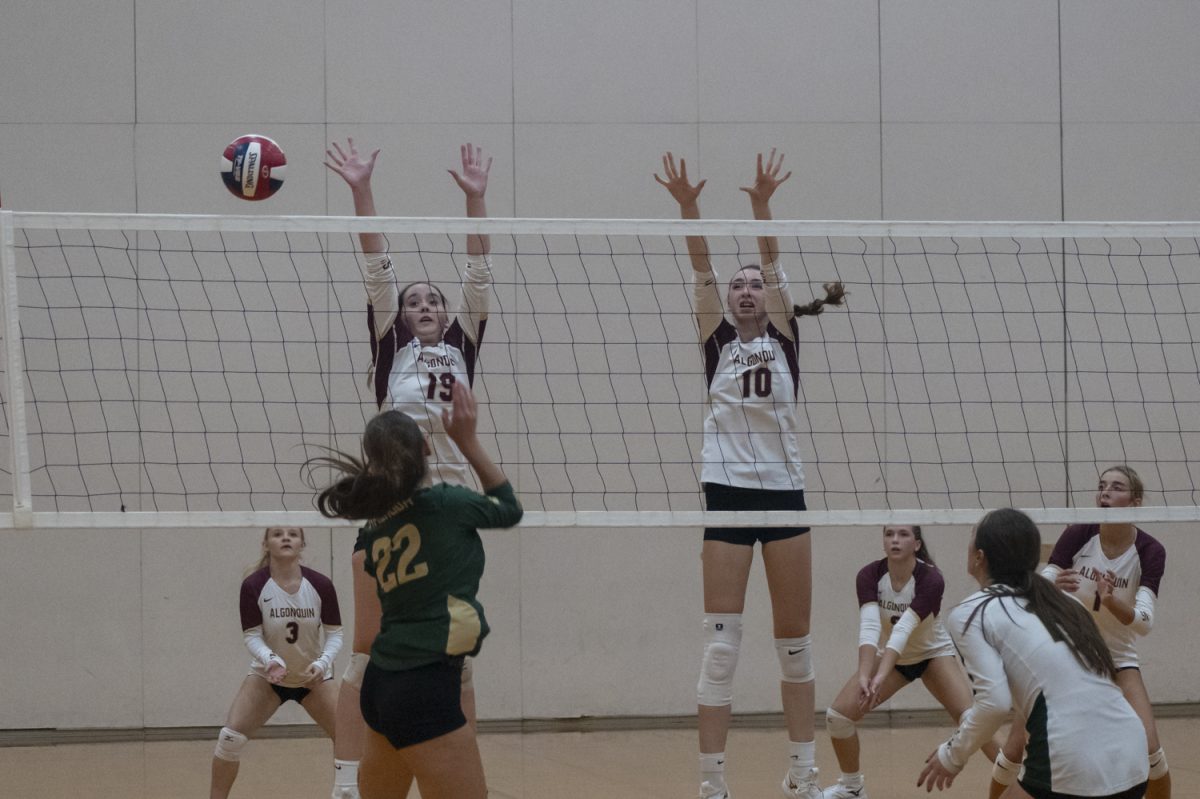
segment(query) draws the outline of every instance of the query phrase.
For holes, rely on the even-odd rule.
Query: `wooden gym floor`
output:
[[[479,739],[492,798],[501,799],[692,799],[697,791],[695,730],[681,725],[669,729],[605,730],[582,732],[489,732],[486,725]],[[0,752],[0,797],[11,799],[196,799],[207,796],[213,740],[142,740],[120,743],[77,743],[29,746],[13,745],[20,739],[8,732]],[[307,737],[256,739],[246,749],[231,799],[328,799],[332,781],[330,741]],[[912,799],[929,794],[914,785],[925,758],[952,731],[949,726],[868,726],[861,729],[864,768],[870,799]],[[735,799],[777,797],[786,761],[786,736],[777,724],[753,724],[731,731],[727,777]],[[1175,798],[1200,797],[1200,717],[1159,717],[1158,726],[1171,767]],[[945,795],[984,798],[990,766],[977,754]],[[816,739],[822,785],[834,781],[839,773],[826,734],[820,728]]]

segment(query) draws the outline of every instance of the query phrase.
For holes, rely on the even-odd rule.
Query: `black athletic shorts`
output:
[[[385,737],[397,749],[414,745],[454,731],[467,723],[461,705],[463,657],[455,657],[409,670],[393,671],[380,669],[372,660],[365,669],[360,695],[360,707],[365,722],[371,729]]]
[[[286,687],[276,684],[270,684],[272,689],[280,699],[282,704],[290,701],[294,701],[298,704],[302,704],[303,700],[310,694],[310,689],[302,687]]]
[[[917,663],[905,665],[895,665],[895,670],[901,674],[909,683],[913,682],[920,678],[930,663],[930,658]]]
[[[773,490],[735,487],[703,482],[706,509],[710,511],[769,511],[784,510],[805,511],[806,507],[803,490]],[[765,543],[790,538],[810,531],[809,527],[705,527],[704,540],[715,540],[739,545],[752,546],[757,542]]]
[[[1141,799],[1145,794],[1147,783],[1143,782],[1127,790],[1098,797],[1083,797],[1076,795],[1050,791],[1039,787],[1027,785],[1019,781],[1021,787],[1035,799]]]

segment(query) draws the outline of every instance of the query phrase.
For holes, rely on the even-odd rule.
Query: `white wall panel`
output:
[[[41,2],[5,2],[0,8],[0,76],[0,123],[129,123],[134,121],[134,0],[45,0]]]
[[[0,124],[0,196],[6,209],[26,211],[135,212],[134,148],[135,126],[128,124]]]
[[[515,214],[524,217],[670,218],[678,215],[678,207],[663,188],[654,181],[653,174],[663,172],[661,157],[669,149],[691,160],[697,133],[693,126],[657,124],[519,124],[514,131],[517,170],[520,176]]]
[[[1062,59],[1063,91],[1063,118],[1067,123],[1078,122],[1200,122],[1200,51],[1195,38],[1200,28],[1200,4],[1186,0],[1161,0],[1151,3],[1130,3],[1117,0],[1063,0]]]
[[[513,38],[515,117],[517,123],[663,123],[695,121],[697,111],[696,9],[694,0],[615,0],[601,4],[584,0],[513,0]]]
[[[883,219],[936,219],[1051,220],[1060,218],[1059,199],[1060,176],[1058,127],[1050,124],[914,124],[887,123],[883,130],[884,198]]]
[[[143,642],[141,577],[143,565],[138,531],[113,530],[42,530],[5,533],[0,539],[0,601],[10,618],[21,622],[6,625],[6,644],[0,648],[0,671],[11,687],[0,706],[0,728],[72,727],[141,727],[143,718],[142,683]]]
[[[860,122],[879,119],[878,4],[873,0],[826,3],[779,0],[745,3],[699,0],[699,28],[697,42],[699,78],[699,117],[702,122]]]
[[[249,119],[275,124],[325,121],[325,34],[324,3],[319,0],[211,0],[205,3],[143,2],[137,4],[137,118],[142,123],[226,123]]]
[[[1195,220],[1200,217],[1200,124],[1147,123],[1143,124],[1104,123],[1068,124],[1064,126],[1064,206],[1067,219]]]
[[[887,122],[1056,122],[1058,117],[1058,44],[1056,3],[1048,0],[1010,0],[1001,4],[984,0],[903,0],[881,3],[882,117]]]
[[[333,0],[328,3],[327,60],[328,101],[325,116],[332,123],[509,123],[512,118],[512,14],[509,0],[486,0],[469,4],[425,1],[397,3],[386,0]]]

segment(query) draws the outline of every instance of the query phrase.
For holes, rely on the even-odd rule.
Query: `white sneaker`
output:
[[[808,773],[797,782],[790,771],[785,775],[781,787],[784,796],[790,799],[823,799],[822,791],[817,782],[817,776],[818,772],[816,768],[811,768]]]
[[[718,788],[708,781],[703,781],[700,786],[699,799],[731,799],[731,795],[726,787],[722,787]]]
[[[825,789],[822,794],[823,799],[869,799],[865,789],[865,785],[861,785],[857,788],[850,788],[839,778],[838,782]]]

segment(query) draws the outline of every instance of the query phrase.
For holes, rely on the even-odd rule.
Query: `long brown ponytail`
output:
[[[317,493],[316,504],[319,512],[326,517],[354,520],[371,520],[383,518],[398,503],[412,496],[421,487],[427,472],[423,432],[414,420],[402,412],[391,410],[378,414],[367,423],[362,440],[363,457],[359,458],[332,449],[330,455],[310,459],[305,465],[311,478],[311,470],[318,466],[328,467],[343,475]]]
[[[1026,599],[1028,610],[1040,620],[1054,641],[1064,642],[1085,669],[1106,677],[1115,678],[1116,670],[1111,654],[1089,612],[1078,602],[1066,596],[1051,582],[1036,571],[1040,555],[1040,533],[1036,525],[1026,514],[1011,507],[988,512],[975,528],[974,546],[986,555],[988,574],[994,583],[983,590],[989,596],[973,610],[964,626],[964,632],[977,614],[982,615],[986,606],[997,597],[1009,596]]]
[[[795,316],[812,316],[819,315],[823,310],[825,305],[843,306],[847,293],[841,281],[826,283],[822,286],[826,293],[824,298],[816,298],[806,305],[795,304],[793,310]]]

